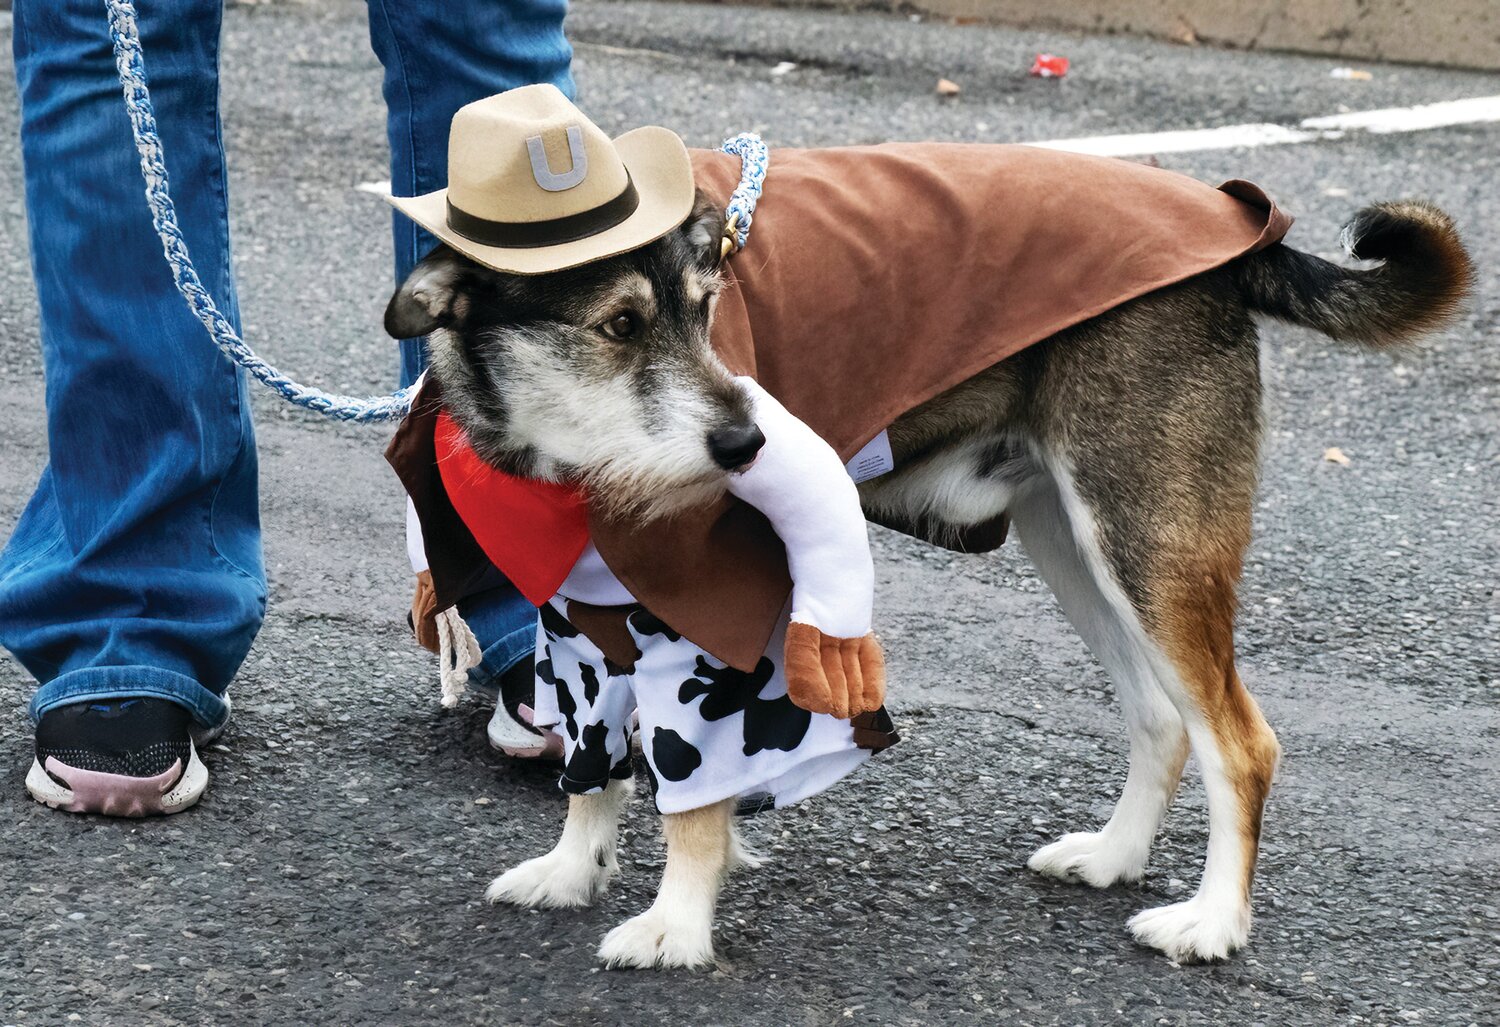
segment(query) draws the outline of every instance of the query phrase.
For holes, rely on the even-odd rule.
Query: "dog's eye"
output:
[[[602,327],[603,332],[610,337],[619,340],[626,340],[635,336],[639,330],[640,325],[639,318],[634,313],[626,311],[617,314],[604,323]]]

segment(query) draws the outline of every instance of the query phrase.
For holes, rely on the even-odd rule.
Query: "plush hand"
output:
[[[736,379],[755,401],[756,421],[767,441],[749,469],[730,475],[729,492],[765,513],[785,546],[793,584],[791,621],[786,636],[784,669],[790,699],[802,709],[847,718],[878,709],[884,702],[884,662],[880,644],[871,630],[874,574],[865,521],[856,488],[834,449],[751,378]]]
[[[438,611],[431,573],[425,569],[417,572],[415,592],[409,616],[412,629],[419,644],[433,653],[438,653],[440,648],[436,619]]]
[[[885,678],[883,651],[873,632],[852,639],[828,636],[812,625],[793,620],[789,625],[786,638],[784,671],[788,685],[788,695],[797,706],[815,713],[826,713],[846,719],[879,709],[884,704]]]

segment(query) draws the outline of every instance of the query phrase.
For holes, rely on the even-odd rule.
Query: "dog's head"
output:
[[[700,196],[692,215],[677,230],[638,250],[565,271],[528,277],[493,271],[442,245],[421,262],[393,295],[385,315],[385,329],[396,338],[428,336],[431,375],[438,379],[448,408],[482,459],[511,474],[584,483],[593,499],[620,513],[655,516],[714,497],[723,489],[726,473],[751,461],[764,441],[752,418],[753,406],[710,347],[709,329],[721,280],[719,272],[723,212]]]

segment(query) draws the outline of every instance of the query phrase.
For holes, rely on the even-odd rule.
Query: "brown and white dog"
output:
[[[1143,911],[1129,921],[1135,938],[1178,959],[1222,958],[1246,942],[1262,810],[1281,752],[1275,735],[1237,675],[1233,643],[1237,583],[1250,533],[1262,423],[1256,313],[1307,326],[1339,340],[1390,349],[1440,326],[1454,313],[1473,279],[1471,265],[1449,217],[1428,204],[1406,201],[1369,207],[1346,230],[1346,248],[1355,258],[1382,262],[1366,270],[1341,267],[1279,243],[1114,308],[1024,349],[905,414],[888,429],[897,469],[860,487],[870,517],[958,528],[1009,512],[1022,542],[1064,610],[1114,682],[1130,732],[1129,771],[1119,803],[1103,828],[1066,834],[1033,854],[1028,865],[1040,873],[1099,887],[1138,879],[1191,749],[1203,769],[1209,805],[1209,841],[1201,885],[1189,900]],[[723,212],[703,200],[682,228],[641,249],[571,270],[527,277],[498,273],[442,246],[418,266],[392,299],[385,324],[394,337],[430,336],[433,375],[480,456],[511,474],[582,477],[602,501],[659,512],[718,493],[725,474],[707,444],[709,430],[748,416],[710,342]],[[728,803],[666,817],[667,867],[656,904],[607,936],[601,954],[613,966],[695,965],[712,958],[711,919],[722,876],[738,858]],[[488,897],[533,906],[579,906],[595,900],[616,870],[615,837],[627,787],[617,782],[602,794],[571,797],[568,822],[557,849],[496,879]]]

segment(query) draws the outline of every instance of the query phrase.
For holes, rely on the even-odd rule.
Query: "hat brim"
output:
[[[387,197],[388,202],[453,249],[494,270],[521,275],[535,275],[564,270],[637,249],[663,236],[683,223],[692,211],[695,189],[692,168],[685,144],[674,132],[662,127],[649,126],[633,130],[615,139],[613,143],[639,194],[639,207],[625,220],[597,234],[566,243],[528,248],[498,247],[475,242],[452,230],[447,223],[447,188],[414,197]]]

